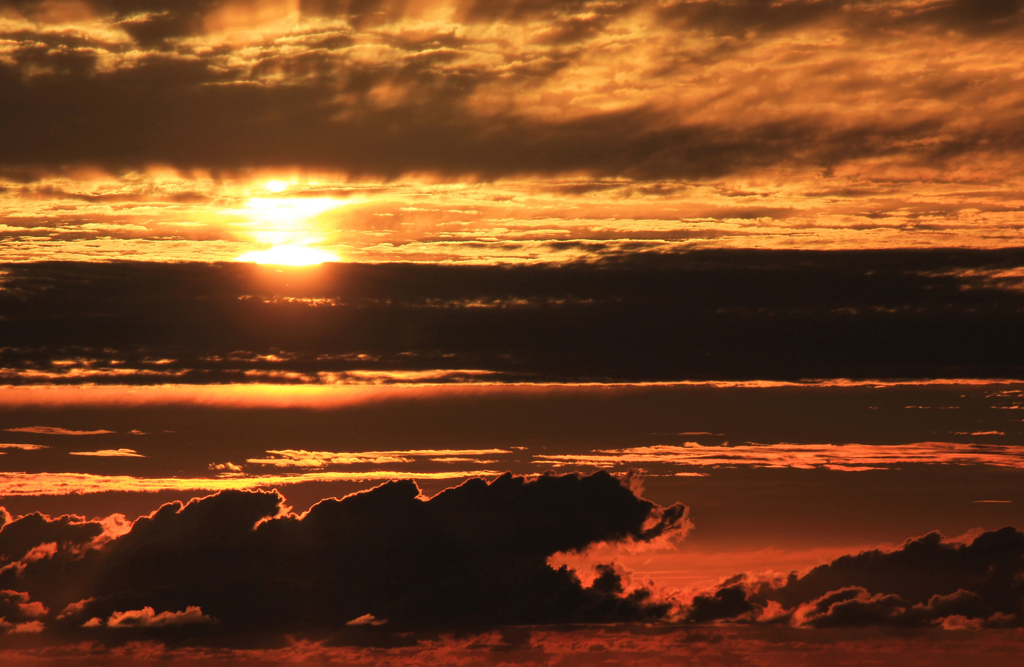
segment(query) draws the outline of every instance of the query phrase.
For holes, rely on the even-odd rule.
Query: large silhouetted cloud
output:
[[[506,474],[489,483],[476,478],[425,501],[413,482],[395,482],[344,498],[323,500],[300,517],[287,512],[277,492],[224,492],[184,504],[173,503],[135,521],[129,532],[89,549],[79,539],[53,536],[70,525],[66,518],[51,521],[37,515],[5,525],[0,538],[19,532],[19,523],[43,523],[50,531],[35,530],[36,541],[51,540],[42,553],[19,556],[0,570],[0,590],[10,591],[0,607],[12,625],[24,621],[28,612],[51,633],[80,637],[88,635],[122,637],[130,630],[208,637],[296,631],[357,633],[432,629],[458,631],[507,625],[654,620],[664,618],[672,605],[654,602],[644,588],[625,594],[618,576],[608,567],[591,587],[584,587],[568,568],[554,569],[546,562],[556,552],[582,549],[598,542],[647,541],[681,528],[685,515],[681,505],[664,508],[640,498],[607,473],[588,476],[544,476],[532,481]],[[86,533],[97,534],[100,525],[92,523]],[[31,540],[21,539],[15,555]]]
[[[984,533],[968,543],[947,543],[938,532],[908,541],[893,551],[874,550],[842,557],[799,576],[795,572],[781,582],[752,582],[741,576],[727,582],[714,593],[696,596],[687,614],[687,621],[696,623],[720,620],[786,622],[797,626],[821,628],[875,626],[916,627],[951,625],[958,627],[1019,627],[1024,620],[1024,533],[1010,527]],[[778,607],[769,613],[769,603]]]

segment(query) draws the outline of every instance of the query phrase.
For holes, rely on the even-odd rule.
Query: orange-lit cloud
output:
[[[385,470],[372,470],[360,472],[327,471],[300,473],[288,475],[247,475],[230,472],[211,478],[143,477],[123,475],[102,475],[82,473],[22,473],[0,472],[0,496],[60,495],[117,492],[206,491],[261,489],[308,482],[361,481],[412,479],[444,480],[451,479],[463,479],[476,476],[494,476],[501,473],[493,470],[404,472]]]
[[[144,456],[131,449],[124,448],[120,448],[115,450],[108,449],[104,450],[89,451],[69,452],[70,455],[79,456],[110,457],[142,457]]]
[[[230,259],[287,246],[363,261],[532,262],[570,260],[641,247],[1003,247],[1020,245],[1024,146],[1017,127],[1021,13],[1016,3],[915,2],[657,2],[650,0],[490,3],[473,0],[352,3],[276,1],[154,2],[144,14],[104,0],[71,3],[20,2],[6,10],[0,26],[0,125],[6,150],[0,165],[0,259]],[[54,123],[52,99],[78,124]]]
[[[145,607],[141,609],[121,612],[114,612],[105,623],[106,627],[117,628],[160,627],[193,624],[207,624],[216,623],[217,621],[205,615],[199,607],[191,606],[180,612],[168,612],[155,613],[152,607]],[[97,627],[101,624],[91,624],[88,620],[83,627]]]
[[[354,452],[335,452],[292,450],[271,450],[266,453],[272,456],[265,458],[250,458],[245,462],[257,465],[279,467],[324,467],[330,465],[347,465],[364,463],[384,464],[410,462],[417,458],[427,458],[433,461],[457,461],[462,462],[473,461],[477,457],[499,454],[508,454],[512,451],[500,449],[456,450],[439,450],[372,451]]]
[[[58,427],[36,426],[30,427],[22,427],[3,429],[9,432],[19,432],[40,434],[53,435],[72,435],[74,436],[85,435],[112,434],[114,431],[99,429],[101,430],[80,430],[66,429]]]
[[[1013,445],[970,444],[950,442],[925,442],[894,445],[833,444],[796,444],[792,443],[706,446],[691,442],[681,446],[660,445],[613,450],[599,450],[595,453],[579,455],[564,454],[536,455],[535,462],[544,465],[588,465],[602,467],[613,467],[636,464],[653,463],[706,467],[745,465],[772,468],[821,468],[846,471],[862,471],[902,464],[986,465],[1024,469],[1024,451]]]
[[[805,382],[755,381],[694,381],[639,383],[486,383],[450,385],[393,385],[389,386],[361,385],[290,385],[257,383],[228,385],[104,385],[64,386],[44,385],[20,386],[0,385],[0,404],[15,406],[41,405],[126,406],[162,405],[201,405],[227,407],[289,407],[332,408],[390,400],[420,397],[451,397],[510,394],[525,395],[564,394],[602,394],[608,391],[637,391],[645,388],[702,387],[725,389],[734,388],[761,389],[811,387],[824,388],[885,387],[995,387],[1020,385],[1018,380],[944,379],[912,381],[852,380],[838,379]]]

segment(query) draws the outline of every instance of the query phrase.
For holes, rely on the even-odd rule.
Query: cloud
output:
[[[395,480],[405,479],[442,480],[464,479],[481,475],[496,476],[500,472],[486,469],[409,472],[396,470],[336,471],[320,471],[281,475],[240,475],[226,467],[218,477],[138,477],[127,475],[102,475],[87,473],[15,473],[0,472],[0,489],[5,496],[25,496],[120,492],[195,491],[245,490],[269,488],[282,485],[317,482]]]
[[[387,623],[387,619],[376,619],[372,614],[366,614],[351,620],[346,623],[347,626],[369,625],[373,626],[382,625]]]
[[[69,452],[70,455],[79,456],[110,457],[141,457],[145,456],[131,449],[121,448],[116,450],[103,450],[91,451]]]
[[[53,544],[62,550],[80,550],[93,543],[103,535],[105,529],[102,523],[89,521],[83,517],[72,515],[65,515],[52,519],[39,513],[33,513],[14,519],[10,519],[0,527],[0,567],[23,559],[36,547],[46,544]]]
[[[37,426],[22,427],[3,429],[9,432],[20,432],[53,435],[68,435],[75,436],[105,434],[112,434],[116,432],[108,430],[74,430],[57,427]]]
[[[511,450],[499,449],[447,449],[435,450],[426,449],[420,450],[345,452],[333,452],[294,450],[271,450],[267,452],[271,457],[246,459],[247,463],[265,466],[282,467],[324,467],[330,465],[347,465],[367,463],[372,464],[386,464],[408,462],[425,457],[433,461],[474,462],[479,457],[501,454],[510,454]]]
[[[553,553],[583,549],[594,543],[647,542],[682,528],[683,506],[661,507],[642,499],[605,472],[589,476],[544,476],[532,481],[506,474],[489,483],[477,478],[425,500],[412,481],[393,482],[340,499],[325,499],[300,516],[287,512],[278,493],[225,491],[186,504],[171,503],[136,521],[127,532],[88,550],[82,548],[82,540],[100,529],[94,522],[79,542],[59,541],[49,558],[30,560],[18,548],[8,550],[17,561],[0,571],[0,585],[55,611],[42,616],[48,631],[58,636],[75,628],[187,632],[194,622],[205,633],[245,634],[289,631],[289,627],[330,634],[346,628],[397,632],[428,628],[477,631],[497,625],[659,620],[665,618],[672,605],[656,601],[641,587],[626,594],[612,568],[587,588],[566,566],[554,570],[546,561]],[[66,531],[71,520],[55,521],[33,514],[36,525]]]
[[[832,444],[800,444],[790,443],[735,445],[706,445],[690,442],[682,446],[659,445],[612,450],[596,450],[593,454],[535,455],[535,462],[544,465],[586,465],[602,467],[616,467],[641,463],[655,463],[707,467],[747,465],[772,468],[825,468],[830,470],[851,471],[875,470],[902,464],[987,465],[1012,468],[1024,468],[1024,452],[1014,446],[945,442],[910,443],[895,445]]]
[[[595,258],[614,253],[699,247],[1019,247],[1022,133],[1016,72],[1006,59],[1022,23],[1018,1],[672,0],[371,1],[323,0],[82,1],[7,3],[0,74],[0,215],[3,258],[229,260],[285,244],[364,261],[533,263]],[[258,203],[278,212],[320,201],[325,210],[286,222],[262,216]]]
[[[209,464],[209,469],[211,470],[228,473],[239,473],[243,471],[242,466],[229,462],[217,464],[213,463]]]
[[[867,3],[853,2],[849,0],[798,0],[786,2],[772,2],[768,0],[734,0],[730,2],[717,2],[684,0],[663,5],[659,14],[664,18],[678,20],[688,27],[734,37],[763,37],[784,31],[825,25],[853,36],[861,35],[867,31],[925,30],[933,27],[979,36],[1010,29],[1021,24],[1019,0],[940,0],[920,3],[895,0]]]
[[[712,593],[695,596],[685,618],[691,622],[722,621],[786,623],[796,627],[829,628],[880,626],[911,628],[918,627],[1019,627],[1024,620],[1024,533],[1010,527],[982,533],[969,543],[946,542],[938,532],[906,541],[900,548],[889,551],[873,550],[841,557],[802,574],[793,573],[780,580],[756,580],[739,574]]]
[[[209,624],[216,623],[216,620],[204,615],[199,607],[189,606],[184,611],[155,613],[151,607],[121,612],[114,612],[106,622],[106,627],[113,628],[150,628],[194,624]]]
[[[9,266],[0,298],[0,312],[11,313],[0,358],[0,377],[8,384],[127,385],[259,383],[305,385],[404,383],[411,384],[637,382],[740,380],[1012,378],[1024,373],[1024,360],[1016,343],[1023,292],[985,284],[972,270],[1024,266],[1020,249],[1000,251],[953,250],[832,252],[710,251],[614,255],[600,262],[521,267],[417,265],[331,265],[277,274],[263,267],[220,264],[21,264]],[[288,302],[287,298],[336,300],[341,306],[318,307]],[[478,307],[472,304],[521,302],[530,307]],[[98,308],[106,314],[102,330],[90,324]],[[49,326],[52,312],[60,312],[67,327]],[[336,331],[328,340],[319,332]]]
[[[7,167],[58,171],[62,164],[101,165],[115,171],[138,170],[154,164],[235,170],[255,165],[282,167],[294,165],[386,179],[433,172],[446,178],[570,174],[646,180],[700,180],[776,168],[819,171],[848,162],[873,159],[933,166],[964,154],[987,153],[995,143],[1019,151],[1021,138],[1011,122],[975,123],[937,90],[926,96],[939,102],[935,109],[920,103],[912,114],[877,113],[878,104],[893,112],[908,98],[879,65],[858,52],[869,29],[890,22],[907,31],[886,33],[909,56],[938,38],[928,27],[942,25],[977,35],[1016,21],[1016,7],[1004,1],[931,3],[919,11],[908,3],[780,2],[749,0],[734,3],[682,2],[663,7],[654,2],[465,2],[451,19],[409,33],[405,2],[307,2],[301,4],[233,2],[154,3],[153,12],[96,2],[104,29],[74,39],[49,29],[16,33],[0,73],[0,126],[21,128],[4,136]],[[761,74],[746,67],[722,68],[723,89],[691,72],[693,62],[762,64],[778,51],[791,53],[794,40],[812,52],[771,68],[823,82],[819,87],[762,89],[767,114],[745,114],[751,103],[741,91]],[[733,38],[755,33],[777,40],[767,54],[750,53],[705,39],[708,31]],[[80,122],[73,128],[55,124],[51,103],[58,98]],[[813,54],[832,56],[845,75],[844,59],[862,61],[850,69],[851,86]],[[927,72],[940,89],[956,88],[962,71]],[[814,104],[826,90],[849,100],[853,109]],[[601,54],[611,28],[631,35],[617,40],[615,57]],[[847,24],[850,44],[836,44],[829,18]],[[626,85],[614,84],[626,59],[637,64]],[[999,85],[993,73],[977,66],[980,86]],[[681,47],[676,38],[684,25],[695,43]],[[543,102],[547,98],[576,102],[562,106]],[[998,101],[983,99],[996,116]]]

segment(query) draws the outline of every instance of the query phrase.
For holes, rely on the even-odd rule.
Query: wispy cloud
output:
[[[213,478],[139,477],[124,475],[101,475],[82,473],[16,473],[0,472],[0,496],[23,496],[79,494],[117,492],[200,491],[248,490],[311,482],[366,481],[384,481],[406,479],[438,480],[465,479],[476,476],[497,476],[501,471],[489,470],[453,470],[434,472],[414,472],[383,470],[372,470],[359,472],[327,471],[311,472],[288,475],[241,475],[229,472]]]
[[[82,436],[91,435],[112,434],[116,432],[109,430],[79,430],[67,429],[59,427],[37,426],[32,426],[28,427],[22,427],[3,429],[9,432],[19,432],[39,434],[54,435]]]
[[[266,453],[272,456],[265,458],[247,458],[247,463],[264,466],[285,467],[322,467],[334,465],[408,463],[420,457],[435,461],[455,461],[464,462],[473,461],[475,457],[482,457],[513,453],[509,450],[499,449],[469,449],[461,450],[446,449],[434,450],[415,450],[344,452],[309,451],[301,450],[271,450]]]
[[[124,448],[114,450],[110,449],[93,451],[89,451],[69,452],[70,455],[79,456],[110,457],[143,457],[144,455],[137,453],[135,450]]]
[[[535,455],[534,462],[543,465],[586,465],[611,468],[640,464],[665,464],[702,467],[749,466],[772,468],[821,468],[844,471],[864,471],[905,464],[981,465],[1024,469],[1024,449],[1010,445],[970,444],[947,442],[920,442],[897,445],[831,444],[797,444],[791,443],[705,446],[692,442],[679,447],[664,445],[597,451],[590,454],[551,454]]]

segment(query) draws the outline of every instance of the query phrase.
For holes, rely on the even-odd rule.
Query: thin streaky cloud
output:
[[[112,457],[145,457],[132,449],[120,448],[118,450],[110,449],[91,451],[68,452],[70,455],[77,456]]]
[[[432,460],[440,460],[446,457],[453,461],[471,461],[473,457],[481,457],[513,453],[509,450],[501,449],[468,449],[464,450],[450,449],[426,449],[420,450],[341,452],[294,450],[270,450],[266,453],[272,456],[265,458],[250,458],[245,461],[250,464],[279,467],[321,467],[329,465],[344,465],[370,463],[378,464],[411,462],[415,458],[423,457]]]
[[[115,431],[103,429],[95,430],[79,430],[67,429],[59,427],[37,426],[32,426],[28,427],[22,427],[3,429],[8,432],[18,432],[53,435],[83,436],[88,435],[115,434]]]
[[[264,475],[248,476],[235,473],[225,473],[218,477],[209,478],[139,477],[124,475],[109,476],[83,473],[0,473],[0,496],[25,496],[58,495],[122,492],[195,491],[250,490],[309,482],[366,481],[386,481],[407,479],[440,480],[497,476],[501,472],[492,470],[416,472],[377,470],[361,472],[322,471],[289,475]]]
[[[900,445],[828,444],[796,444],[792,443],[704,446],[690,441],[682,446],[662,445],[611,450],[598,450],[591,454],[567,454],[535,455],[534,462],[540,465],[587,465],[606,468],[639,463],[664,464],[707,467],[734,466],[748,466],[772,468],[822,468],[841,471],[865,471],[903,464],[982,465],[1024,469],[1024,448],[1013,446],[943,442],[923,442]]]

